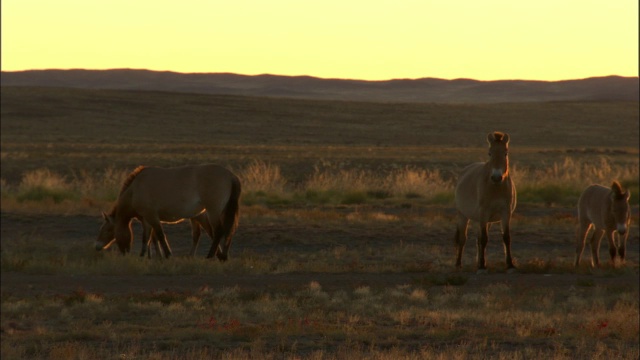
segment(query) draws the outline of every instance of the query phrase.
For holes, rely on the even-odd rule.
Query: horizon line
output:
[[[184,72],[172,70],[157,70],[141,68],[124,68],[110,68],[100,69],[78,68],[48,68],[34,69],[12,70],[1,70],[2,73],[38,72],[53,71],[92,71],[97,72],[120,71],[141,71],[160,73],[169,73],[187,75],[232,75],[250,77],[271,76],[289,78],[310,78],[322,80],[330,80],[368,82],[412,81],[424,80],[428,79],[448,81],[464,81],[489,82],[516,81],[545,82],[552,82],[575,81],[598,78],[608,78],[612,77],[627,78],[639,78],[639,76],[627,76],[614,74],[604,75],[596,75],[580,78],[563,79],[553,80],[546,80],[515,78],[505,79],[483,80],[465,77],[453,78],[443,78],[424,76],[426,77],[408,78],[391,78],[383,80],[370,80],[350,78],[324,77],[309,75],[287,75],[268,73],[250,74],[246,74],[230,72]]]

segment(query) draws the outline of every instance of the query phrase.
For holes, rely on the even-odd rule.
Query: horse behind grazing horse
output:
[[[147,167],[140,166],[133,171],[124,182],[115,205],[108,214],[104,214],[105,221],[100,230],[96,244],[96,250],[107,248],[114,240],[123,254],[130,251],[133,240],[131,222],[135,218],[143,222],[143,251],[146,243],[151,237],[151,232],[159,242],[167,259],[172,254],[161,224],[177,222],[183,219],[193,219],[204,213],[206,217],[214,240],[207,257],[211,258],[215,255],[222,261],[227,259],[232,237],[237,227],[239,210],[239,199],[241,192],[241,185],[237,176],[225,168],[210,164],[169,168]],[[225,237],[225,242],[219,252],[220,240]]]
[[[477,242],[477,262],[478,272],[486,272],[486,248],[488,241],[488,229],[492,223],[501,222],[506,263],[510,272],[515,269],[511,254],[510,220],[516,205],[516,189],[509,173],[508,151],[509,135],[501,132],[488,133],[489,151],[490,160],[485,163],[480,162],[471,164],[463,169],[455,188],[455,200],[458,222],[455,236],[456,260],[456,267],[460,269],[462,265],[461,258],[467,238],[469,220],[479,221],[480,233]]]
[[[190,256],[195,256],[201,233],[201,228],[204,229],[211,239],[214,240],[214,235],[206,214],[206,212],[200,214],[193,218],[189,219],[192,231],[192,247],[190,252]],[[146,253],[150,259],[151,255],[149,244],[152,240],[153,242],[156,253],[162,255],[162,251],[160,247],[160,243],[150,225],[143,221],[143,233],[142,237],[143,241],[140,255],[142,258]],[[185,219],[181,219],[172,223],[180,223]],[[108,222],[108,216],[104,213],[103,215]],[[221,256],[221,252],[217,252],[216,255]]]
[[[612,263],[615,264],[615,260],[618,255],[622,263],[625,259],[626,242],[628,237],[630,220],[630,213],[629,202],[630,194],[628,190],[623,192],[621,185],[614,180],[610,188],[599,185],[592,185],[586,188],[579,198],[578,205],[578,218],[579,222],[576,247],[575,267],[578,267],[584,248],[587,234],[593,225],[594,229],[590,242],[592,255],[590,264],[594,267],[599,266],[599,249],[602,236],[606,234],[609,244],[609,251]],[[615,233],[618,233],[618,243],[617,245]]]

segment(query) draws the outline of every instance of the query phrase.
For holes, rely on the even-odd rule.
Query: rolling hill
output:
[[[23,86],[135,90],[207,94],[253,96],[304,99],[414,103],[491,103],[569,101],[637,101],[639,97],[639,77],[625,77],[613,76],[561,81],[530,81],[522,80],[480,81],[469,79],[446,80],[433,78],[411,79],[400,79],[384,81],[368,81],[314,78],[307,76],[286,76],[264,75],[249,76],[226,73],[182,73],[127,69],[99,70],[35,70],[1,73],[1,86]]]

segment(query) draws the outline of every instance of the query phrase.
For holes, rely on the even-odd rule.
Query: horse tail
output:
[[[225,207],[222,220],[222,228],[224,236],[227,240],[227,243],[229,243],[231,238],[234,234],[236,230],[238,225],[239,215],[239,201],[241,193],[241,183],[237,176],[233,176],[231,183],[231,191],[229,199]]]

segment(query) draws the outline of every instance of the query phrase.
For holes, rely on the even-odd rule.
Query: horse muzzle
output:
[[[101,242],[97,241],[96,240],[95,247],[96,251],[100,251],[106,249],[110,246],[112,242],[105,244]]]
[[[493,169],[490,176],[491,181],[495,184],[497,184],[501,183],[504,179],[504,172],[499,169]]]
[[[618,224],[617,227],[617,231],[620,235],[624,235],[627,231],[627,227],[626,224]]]

